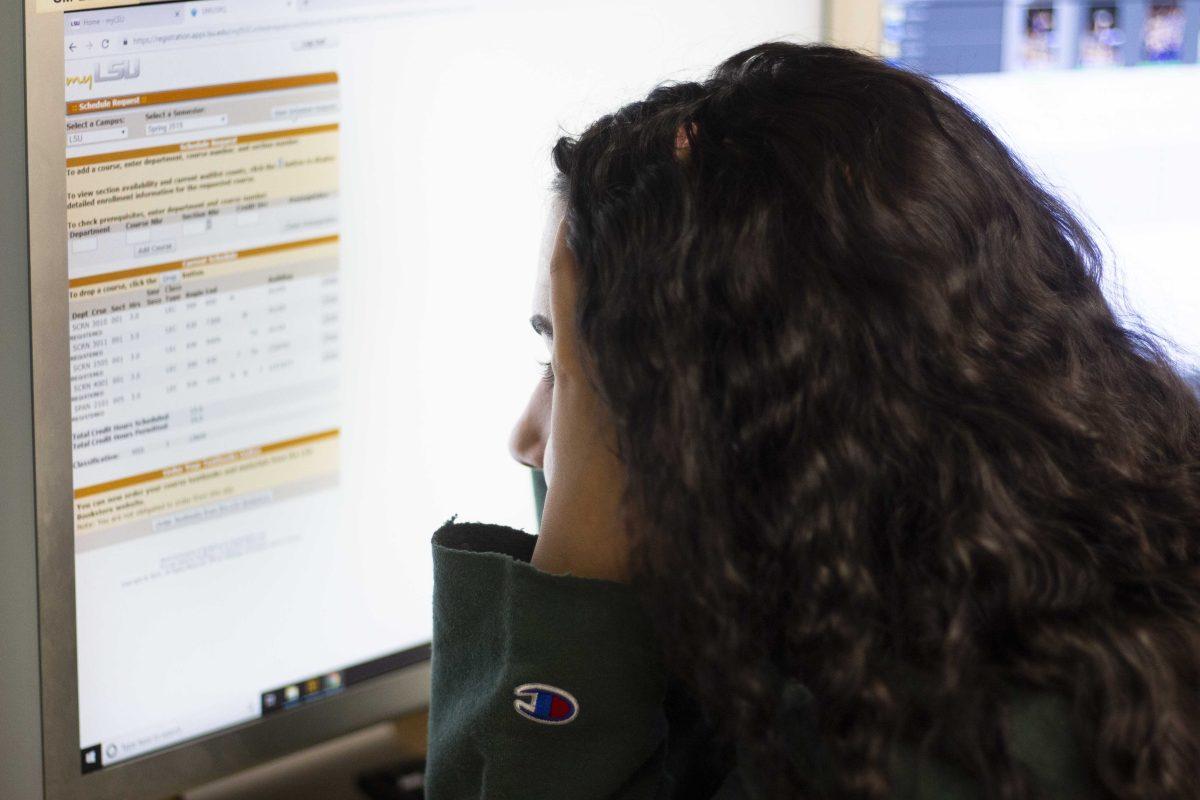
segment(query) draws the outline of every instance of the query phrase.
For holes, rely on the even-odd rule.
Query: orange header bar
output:
[[[66,106],[68,116],[80,114],[187,101],[338,83],[337,72],[328,72],[196,87],[69,102]]]
[[[177,144],[157,146],[131,150],[82,156],[66,159],[67,168],[182,152],[190,152],[230,146],[250,142],[284,138],[337,131],[340,126],[336,123],[322,125],[262,132],[221,138],[199,140]]]
[[[294,249],[334,243],[339,242],[339,236],[335,234],[328,236],[280,243],[224,253],[215,254],[186,260],[169,262],[73,279],[69,281],[69,288],[73,288],[128,279],[141,276],[204,266]]]
[[[196,472],[204,469],[221,466],[253,458],[276,451],[303,445],[318,441],[337,437],[341,432],[337,429],[329,430],[241,450],[124,478],[74,490],[74,498],[78,499],[134,485]]]

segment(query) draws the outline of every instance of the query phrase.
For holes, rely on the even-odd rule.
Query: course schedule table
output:
[[[115,526],[151,533],[180,509],[179,504],[138,503],[139,514],[111,513],[115,505],[145,498],[144,476],[174,469],[204,473],[204,461],[337,428],[337,393],[340,350],[337,236],[327,236],[155,265],[71,281],[71,316],[73,447],[77,480],[77,536],[92,546],[114,537],[92,537],[90,533]],[[112,503],[97,505],[93,497],[114,491]],[[190,499],[200,504],[212,497],[206,492]],[[224,499],[239,494],[235,487],[220,494]]]
[[[334,237],[133,270],[128,274],[75,281],[71,291],[72,407],[77,449],[98,446],[97,432],[126,416],[150,416],[190,399],[189,406],[203,405],[326,377],[334,380],[339,343],[338,279]]]

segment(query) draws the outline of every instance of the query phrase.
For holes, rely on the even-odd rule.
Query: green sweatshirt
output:
[[[426,787],[428,800],[668,800],[759,800],[754,768],[719,746],[686,696],[668,677],[652,627],[630,587],[613,582],[545,574],[529,565],[536,537],[502,526],[448,523],[433,536],[435,578],[432,693]],[[1052,697],[1018,696],[1012,706],[1014,751],[1038,781],[1045,797],[1093,798],[1063,703]],[[895,797],[907,800],[962,800],[984,796],[979,786],[951,766],[901,753],[894,758]],[[787,716],[780,727],[795,745],[798,762],[821,769],[820,747],[807,709],[813,698],[801,685],[791,683],[780,694]]]

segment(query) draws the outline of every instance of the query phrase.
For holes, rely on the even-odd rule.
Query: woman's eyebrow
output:
[[[530,323],[535,332],[553,339],[553,329],[550,320],[542,314],[535,314],[530,318]]]

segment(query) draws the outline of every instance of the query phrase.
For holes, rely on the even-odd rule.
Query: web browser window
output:
[[[722,2],[551,3],[538,0],[201,0],[80,11],[64,14],[66,218],[81,768],[86,773],[331,696],[425,656],[431,625],[429,535],[451,515],[533,528],[529,475],[506,455],[506,435],[536,379],[539,343],[526,322],[550,177],[548,150],[556,137],[669,78],[695,77],[735,50],[770,38],[815,36],[816,12],[782,0],[741,8]]]
[[[912,0],[884,2],[883,54],[900,64],[937,76],[1003,137],[1047,185],[1065,198],[1091,227],[1107,256],[1105,287],[1113,306],[1131,323],[1152,331],[1200,389],[1200,270],[1194,268],[1200,200],[1200,95],[1200,3],[1195,0]]]
[[[348,537],[342,431],[356,386],[346,380],[341,125],[338,47],[321,35],[279,35],[259,24],[297,14],[292,3],[258,3],[248,12],[222,4],[178,4],[66,15],[67,93],[65,136],[81,743],[84,770],[109,765],[203,733],[333,694],[389,665],[399,664],[428,636],[426,572],[404,567],[423,558],[391,524],[361,528]],[[397,567],[391,575],[363,567],[367,551]],[[197,18],[231,27],[199,28]]]

